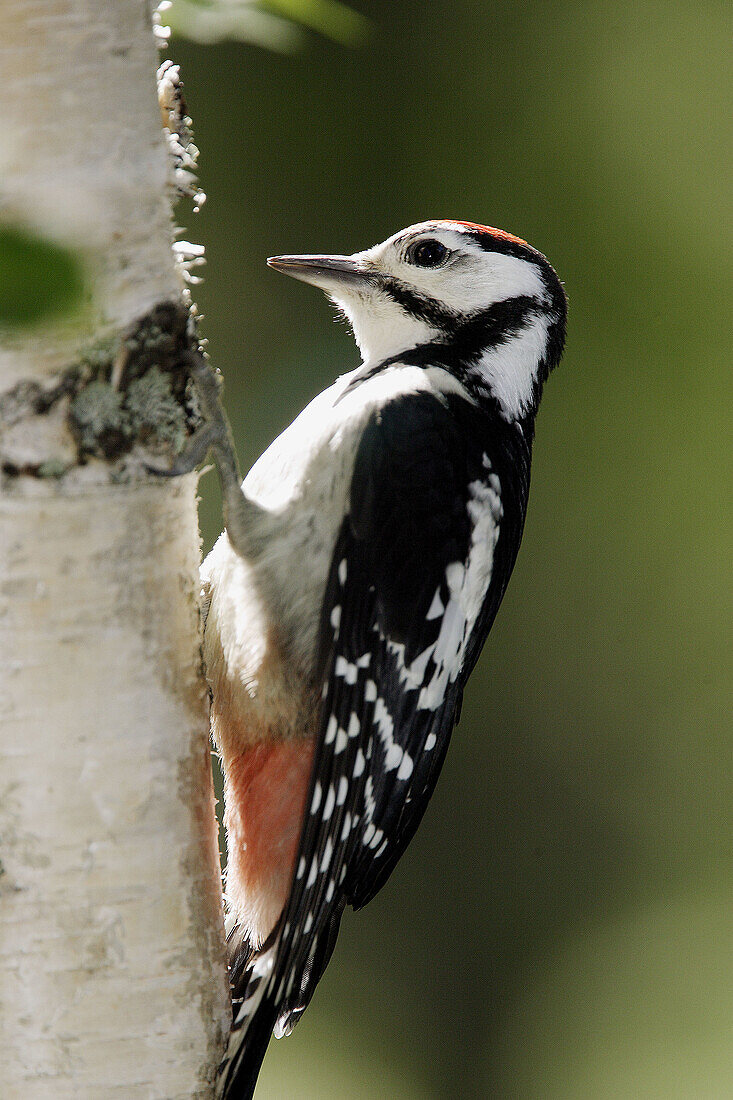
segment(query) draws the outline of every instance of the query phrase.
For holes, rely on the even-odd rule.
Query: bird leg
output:
[[[222,490],[225,527],[235,548],[244,555],[250,543],[252,510],[258,511],[247,499],[242,490],[238,461],[230,425],[221,402],[221,378],[200,351],[191,349],[184,352],[181,357],[196,388],[200,403],[203,422],[190,437],[183,449],[170,466],[164,468],[147,463],[147,468],[157,476],[172,477],[191,472],[211,452],[215,462]]]

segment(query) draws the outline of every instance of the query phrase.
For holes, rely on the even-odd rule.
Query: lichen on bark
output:
[[[0,466],[6,478],[23,474],[42,477],[65,475],[73,465],[82,465],[96,457],[112,464],[111,476],[119,482],[149,457],[174,457],[200,422],[195,391],[181,362],[182,352],[197,344],[194,310],[184,301],[161,303],[118,337],[106,337],[82,349],[75,362],[41,381],[22,382],[0,396]]]

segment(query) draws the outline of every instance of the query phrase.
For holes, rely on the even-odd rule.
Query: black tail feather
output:
[[[312,958],[307,962],[299,976],[290,997],[284,999],[279,1006],[276,1035],[289,1035],[307,1007],[324,972],[332,955],[337,939],[344,906],[343,900],[331,915],[329,922],[317,938]]]
[[[278,1007],[267,998],[261,1002],[246,1029],[236,1050],[232,1054],[230,1041],[230,1048],[220,1070],[220,1078],[217,1098],[224,1100],[252,1100],[264,1057],[271,1038],[273,1029],[278,1013]]]
[[[245,941],[232,959],[230,973],[233,996],[233,1025],[226,1054],[220,1067],[216,1094],[217,1100],[252,1100],[264,1057],[273,1034],[286,1036],[292,1030],[310,1001],[316,986],[331,957],[336,941],[344,905],[343,900],[333,913],[329,922],[313,944],[314,951],[301,971],[296,971],[289,997],[282,997],[283,977],[276,958],[279,944],[279,927],[275,929],[262,948],[253,952]]]

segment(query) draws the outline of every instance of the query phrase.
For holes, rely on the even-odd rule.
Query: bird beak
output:
[[[339,290],[350,288],[358,289],[374,280],[374,270],[360,257],[312,255],[275,256],[267,259],[267,264],[276,270],[317,287],[331,294],[338,294]]]

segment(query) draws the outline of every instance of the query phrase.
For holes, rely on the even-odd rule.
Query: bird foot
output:
[[[145,466],[150,473],[162,477],[170,478],[183,475],[191,472],[204,461],[209,451],[213,448],[214,444],[221,441],[216,425],[209,423],[204,423],[190,436],[183,449],[169,466],[164,466],[146,461]]]
[[[238,463],[231,429],[221,402],[221,378],[201,352],[196,350],[189,350],[182,354],[182,359],[196,388],[200,403],[203,423],[190,437],[181,452],[168,467],[146,463],[146,468],[156,476],[173,477],[188,473],[205,460],[207,454],[211,452],[217,467],[222,489],[225,524],[234,545],[243,551],[248,541],[249,514],[248,503],[242,491]]]

